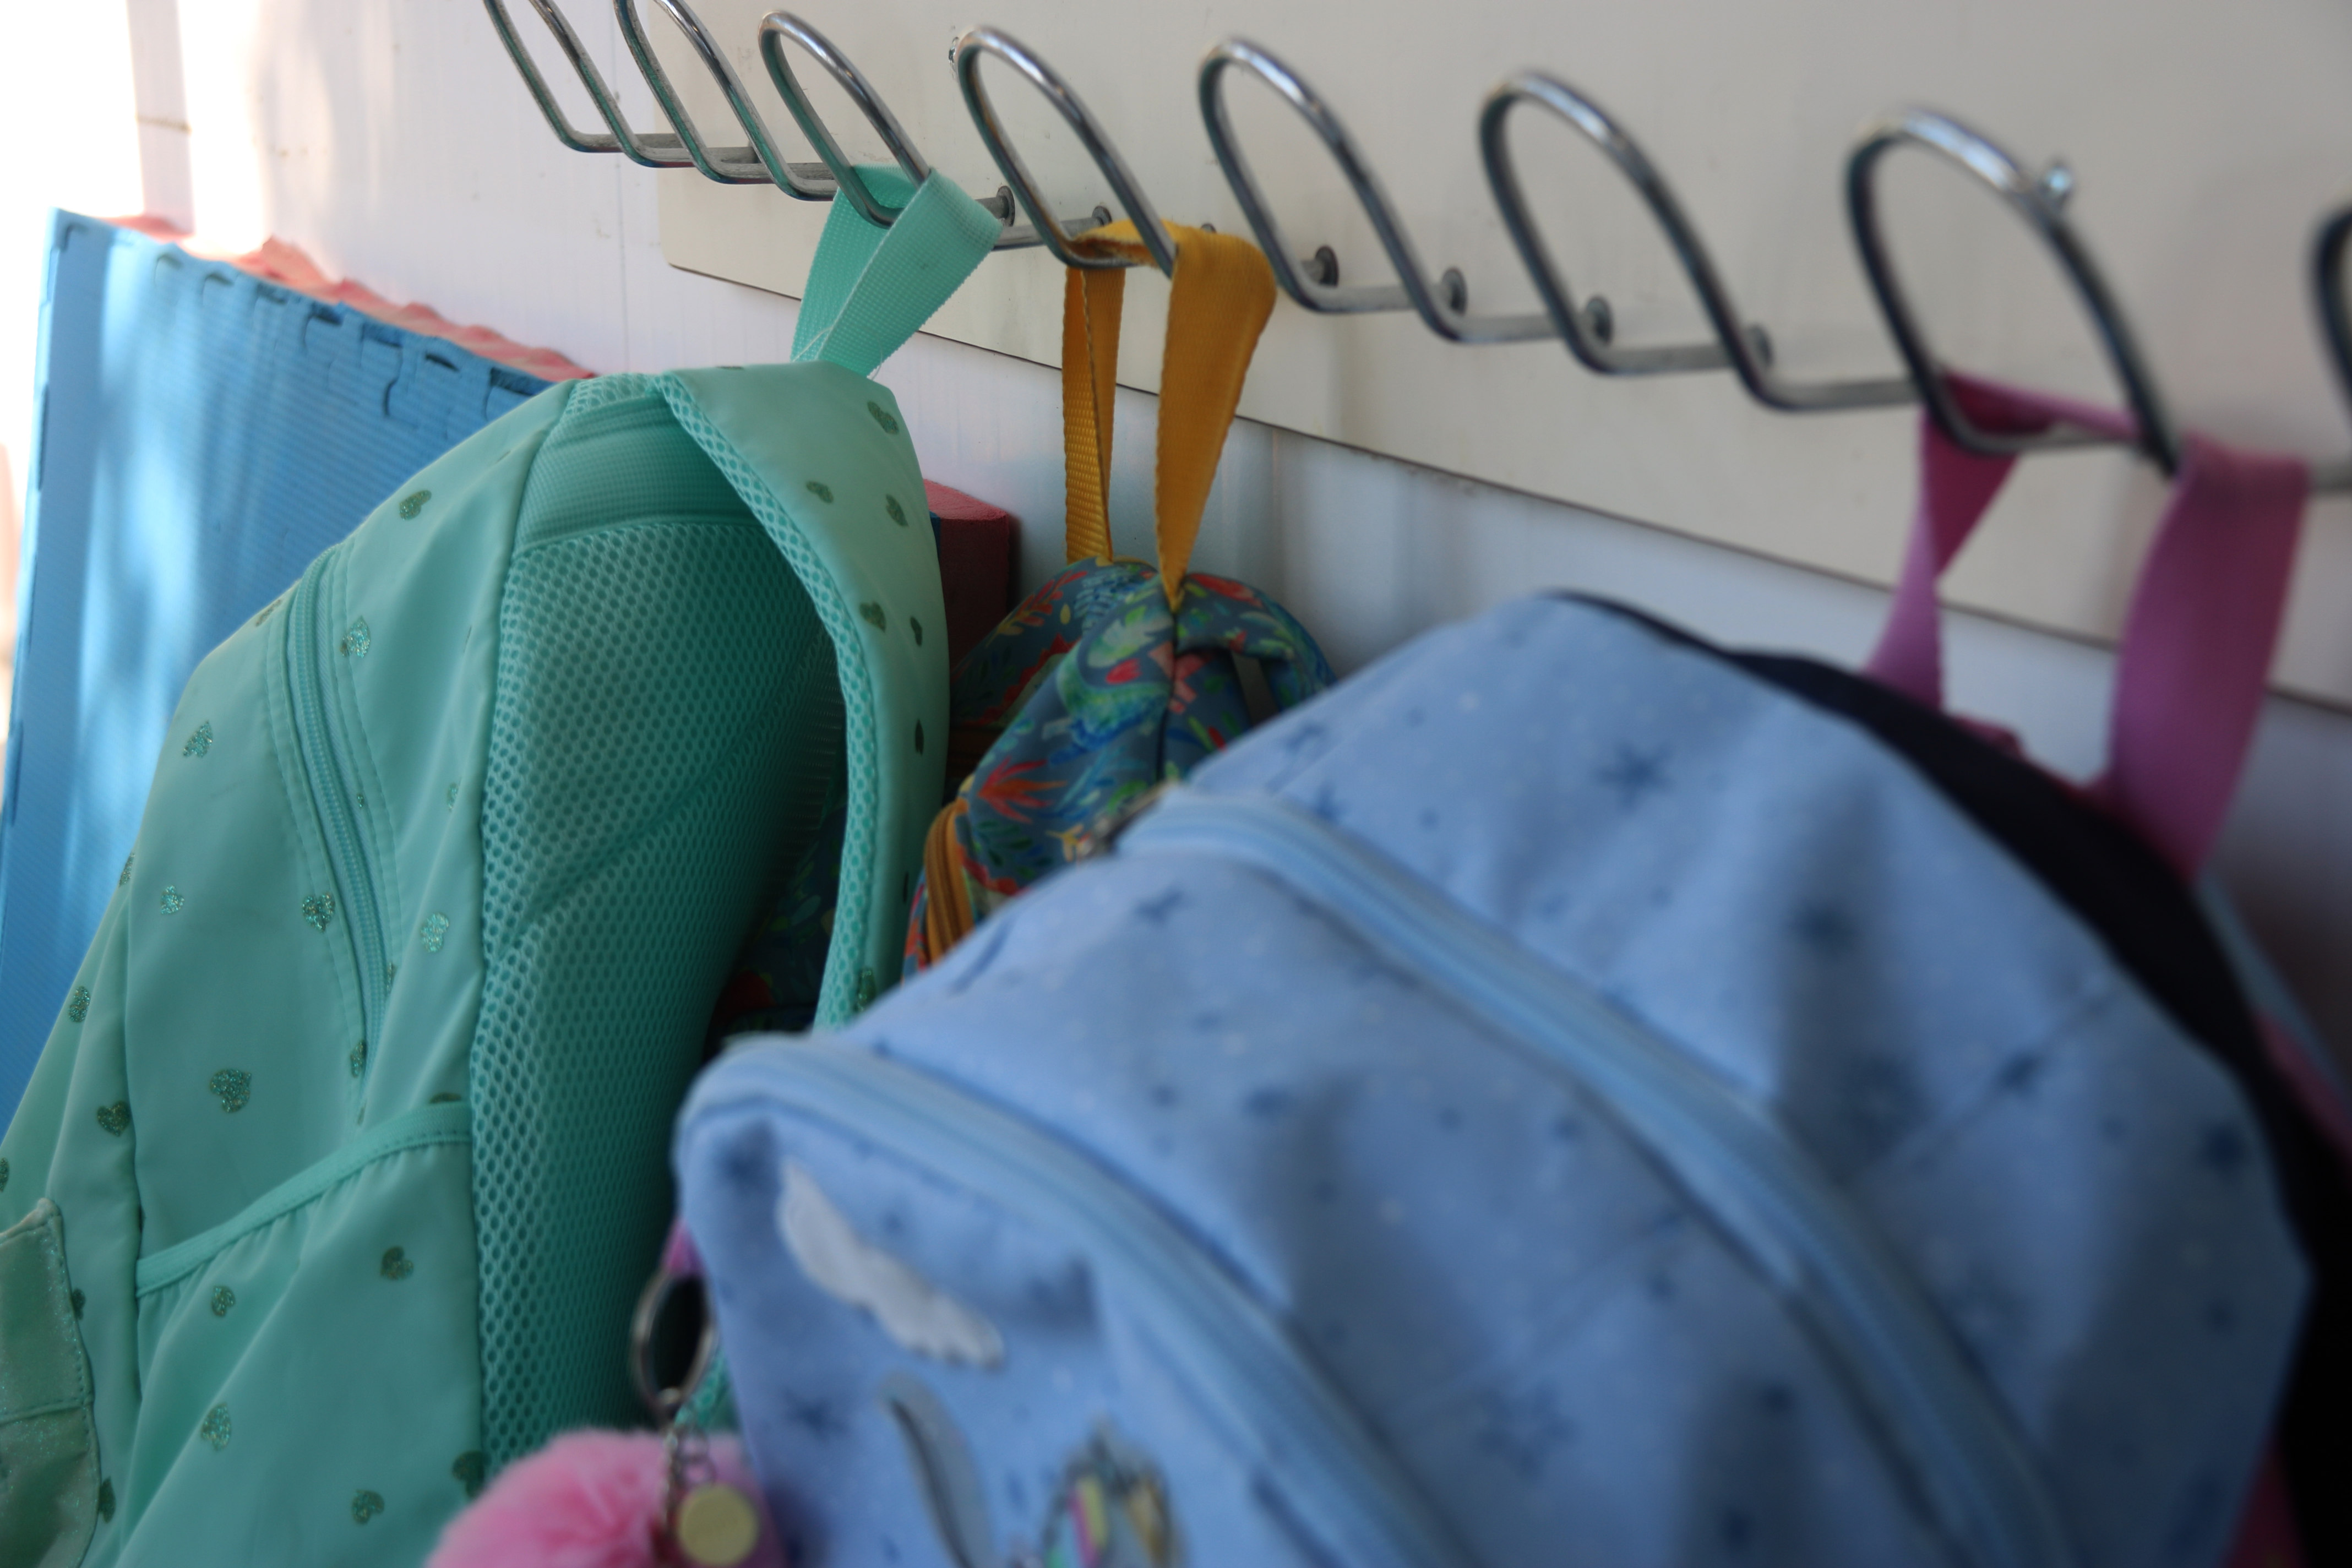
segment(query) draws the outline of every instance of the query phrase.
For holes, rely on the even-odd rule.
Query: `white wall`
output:
[[[273,232],[303,246],[330,270],[611,371],[785,357],[794,312],[789,300],[671,269],[660,258],[654,178],[617,160],[567,153],[553,142],[504,58],[478,0],[179,0],[189,186],[203,244],[235,250]],[[1304,617],[1344,670],[1431,625],[1538,587],[1571,586],[1624,597],[1716,637],[1856,658],[1874,634],[1884,595],[1857,582],[1247,424],[1235,428],[1197,561],[1263,584]],[[2263,935],[2337,1041],[2352,1031],[2352,719],[2309,704],[2275,699],[2222,854],[2222,870]],[[930,475],[1007,505],[1024,519],[1028,577],[1059,561],[1060,433],[1057,379],[1040,366],[937,339],[919,339],[885,367]],[[1967,615],[1955,618],[1955,700],[2017,727],[2040,756],[2078,773],[2096,766],[2108,660],[2099,647]],[[1129,549],[1146,546],[1131,525],[1148,513],[1152,400],[1123,394],[1113,509]],[[629,75],[604,5],[579,0],[570,9],[616,80]],[[0,286],[21,287],[28,219],[20,205],[0,213]],[[0,394],[29,385],[29,342],[0,334]],[[23,295],[0,297],[0,322],[22,319]],[[0,402],[12,442],[21,408]],[[1890,556],[1904,520],[1885,519]]]

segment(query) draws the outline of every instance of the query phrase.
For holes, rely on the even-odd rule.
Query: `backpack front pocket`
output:
[[[66,1261],[62,1215],[53,1202],[43,1197],[22,1221],[0,1234],[0,1562],[26,1568],[70,1568],[80,1563],[100,1513],[113,1512],[111,1490],[102,1479],[91,1412],[92,1386]]]
[[[221,1226],[142,1259],[138,1268],[139,1360],[143,1391],[135,1450],[126,1458],[120,1563],[416,1562],[486,1476],[478,1429],[478,1279],[470,1201],[469,1107],[454,1101],[405,1111],[279,1186]]]

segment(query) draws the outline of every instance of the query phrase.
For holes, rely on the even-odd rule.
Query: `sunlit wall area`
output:
[[[14,7],[6,24],[12,57],[34,68],[11,70],[8,91],[0,94],[0,135],[14,153],[0,163],[0,664],[5,670],[14,652],[20,519],[32,469],[34,372],[45,266],[47,214],[60,205],[109,215],[140,213],[145,206],[138,99],[133,79],[131,12],[149,7],[154,0],[135,0],[128,11],[121,3]],[[4,741],[7,687],[0,684],[0,741]]]

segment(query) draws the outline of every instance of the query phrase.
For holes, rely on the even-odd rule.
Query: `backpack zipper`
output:
[[[1203,853],[1273,875],[1403,967],[1415,971],[1600,1100],[1675,1175],[1777,1288],[1804,1312],[1860,1390],[1948,1535],[1971,1559],[2006,1568],[2062,1568],[2074,1560],[2064,1527],[2030,1453],[1904,1264],[1871,1223],[1765,1115],[1689,1057],[1408,872],[1296,808],[1267,797],[1212,795],[1180,789],[1119,837],[1118,852]]]
[[[1253,1463],[1281,1498],[1283,1513],[1311,1528],[1349,1568],[1458,1568],[1471,1560],[1385,1447],[1284,1326],[1213,1255],[1143,1195],[1069,1142],[919,1071],[860,1048],[819,1038],[737,1058],[718,1094],[698,1091],[681,1119],[682,1127],[724,1105],[757,1097],[823,1119],[1078,1243],[1217,1422],[1229,1445]]]
[[[382,1010],[386,959],[381,918],[362,832],[350,795],[343,745],[327,692],[329,659],[348,657],[320,625],[325,574],[340,552],[330,549],[314,561],[296,587],[286,617],[286,654],[294,731],[330,866],[336,908],[328,918],[341,917],[360,984],[362,1041],[373,1041]]]

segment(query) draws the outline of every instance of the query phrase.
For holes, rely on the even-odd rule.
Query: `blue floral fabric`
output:
[[[1333,672],[1309,632],[1281,605],[1249,585],[1217,576],[1191,574],[1171,609],[1156,569],[1145,563],[1098,557],[1075,563],[1033,595],[958,666],[950,686],[950,759],[981,753],[948,809],[953,858],[973,921],[1073,858],[1091,828],[1160,783],[1179,779],[1248,730],[1252,720],[1238,658],[1257,661],[1275,706],[1287,710],[1331,684]],[[906,973],[917,973],[943,952],[927,933],[941,860],[929,855],[910,917]]]

